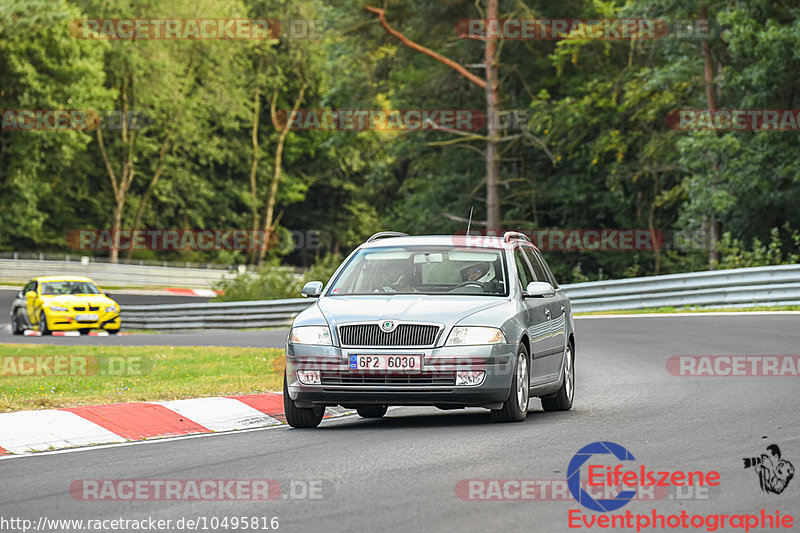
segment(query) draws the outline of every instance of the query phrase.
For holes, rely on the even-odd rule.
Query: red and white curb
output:
[[[191,296],[212,297],[216,297],[217,295],[222,293],[222,291],[217,291],[209,289],[196,289],[174,288],[166,288],[165,291],[172,294],[176,295]]]
[[[157,402],[136,402],[46,410],[0,413],[0,455],[18,454],[90,445],[120,443],[158,438],[258,428],[285,424],[282,393],[267,393],[226,397],[215,397]],[[350,413],[339,408],[328,408],[326,419]]]

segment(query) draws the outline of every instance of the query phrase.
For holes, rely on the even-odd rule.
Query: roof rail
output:
[[[510,242],[512,238],[516,238],[525,240],[529,242],[532,242],[529,236],[523,233],[515,231],[508,231],[503,234],[504,242]]]
[[[368,243],[382,238],[393,237],[406,237],[410,236],[406,233],[393,231],[382,231],[384,232],[379,232],[372,235],[366,242]]]

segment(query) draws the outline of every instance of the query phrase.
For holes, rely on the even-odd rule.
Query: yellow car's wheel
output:
[[[40,315],[39,327],[39,331],[44,335],[49,335],[51,332],[48,327],[46,316],[44,311],[42,311]]]

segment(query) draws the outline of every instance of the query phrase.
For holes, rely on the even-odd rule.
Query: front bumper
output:
[[[397,405],[432,405],[444,407],[457,407],[478,406],[496,408],[509,397],[514,366],[516,345],[506,344],[418,349],[408,348],[341,348],[330,346],[303,345],[287,343],[286,355],[287,392],[300,408],[317,404],[350,406],[364,404]],[[422,370],[414,375],[401,372],[352,371],[349,367],[349,355],[389,354],[394,355],[423,355]],[[456,371],[479,370],[485,372],[485,379],[478,385],[455,385]],[[321,374],[321,385],[311,385],[300,383],[297,377],[297,370],[318,370]]]
[[[84,329],[101,329],[114,331],[120,329],[120,319],[118,313],[99,313],[97,321],[78,321],[76,316],[83,313],[59,312],[45,311],[49,329],[55,331],[70,331]]]

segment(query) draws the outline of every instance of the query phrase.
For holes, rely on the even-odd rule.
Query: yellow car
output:
[[[114,334],[120,330],[119,305],[105,294],[89,278],[73,276],[68,277],[56,276],[48,276],[31,279],[18,294],[11,307],[11,326],[13,334],[20,334],[26,329],[37,329],[44,335],[57,331],[78,331],[86,333],[93,329],[102,329]]]

